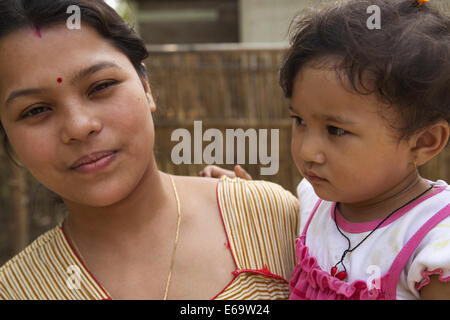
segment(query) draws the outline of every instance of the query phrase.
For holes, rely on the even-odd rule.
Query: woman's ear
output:
[[[150,111],[152,112],[156,111],[156,105],[153,98],[150,87],[149,82],[148,74],[147,68],[144,62],[141,63],[141,65],[145,76],[141,77],[141,81],[143,85],[145,91],[146,97],[150,107]]]
[[[154,101],[153,97],[151,93],[151,92],[150,88],[148,92],[146,90],[146,94],[147,100],[149,104],[150,110],[151,112],[155,112],[156,110],[156,105]]]
[[[24,168],[24,166],[22,162],[20,160],[12,146],[8,140],[7,140],[3,143],[5,150],[5,152],[7,156],[12,163],[18,167],[23,168]]]
[[[153,98],[150,87],[149,82],[147,77],[145,77],[142,81],[144,88],[146,96],[150,109],[151,112],[155,112],[156,110],[156,105]]]
[[[411,151],[413,155],[418,166],[422,165],[429,161],[441,152],[446,146],[449,138],[450,130],[449,124],[446,120],[442,120],[421,130],[413,136],[410,140]]]

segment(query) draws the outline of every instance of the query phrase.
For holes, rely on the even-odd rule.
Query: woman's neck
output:
[[[113,244],[118,242],[122,242],[126,239],[138,238],[142,234],[146,232],[151,224],[156,220],[160,221],[165,212],[177,210],[172,186],[168,176],[157,169],[156,163],[153,163],[147,170],[138,184],[132,192],[125,198],[114,204],[103,207],[93,207],[82,205],[68,201],[64,201],[69,212],[65,226],[69,231],[72,237],[80,241],[91,242],[96,241]]]
[[[418,173],[416,169],[414,171],[393,187],[380,194],[375,197],[365,201],[352,203],[339,203],[339,209],[341,213],[348,221],[355,222],[364,222],[373,221],[384,218],[393,211],[405,204],[412,199],[429,188],[430,186]]]

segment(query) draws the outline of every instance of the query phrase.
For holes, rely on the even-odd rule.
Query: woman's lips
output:
[[[95,173],[105,168],[115,159],[117,155],[117,151],[101,151],[103,152],[98,152],[90,154],[79,159],[72,165],[71,169],[81,173]]]

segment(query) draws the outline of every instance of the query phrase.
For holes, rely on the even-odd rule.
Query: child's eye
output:
[[[301,118],[297,116],[292,115],[289,117],[295,120],[295,124],[301,126],[305,125],[305,123],[302,118]]]
[[[50,109],[48,107],[40,106],[35,108],[34,108],[26,112],[20,116],[20,119],[24,119],[29,117],[33,117],[38,115],[46,111],[46,109]]]
[[[328,126],[327,129],[329,134],[336,136],[342,136],[348,133],[348,132],[340,128],[333,126]]]
[[[97,92],[102,91],[115,84],[117,83],[115,81],[111,81],[109,82],[105,82],[95,87],[89,94],[90,95]]]

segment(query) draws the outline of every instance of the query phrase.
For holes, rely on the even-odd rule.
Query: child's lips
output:
[[[304,175],[307,179],[308,180],[312,182],[320,182],[327,181],[327,180],[314,173],[313,171],[308,170],[304,170]]]

